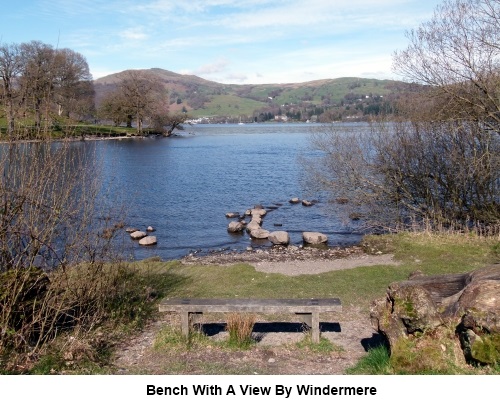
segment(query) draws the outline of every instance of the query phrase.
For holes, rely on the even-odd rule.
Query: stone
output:
[[[259,229],[255,229],[250,232],[250,236],[255,239],[266,239],[269,237],[270,233],[270,232],[264,229],[260,228]]]
[[[270,233],[268,239],[275,245],[288,245],[290,242],[290,237],[287,231],[276,231],[271,233]]]
[[[239,218],[240,216],[240,214],[236,212],[229,212],[225,214],[226,218]]]
[[[262,217],[259,215],[252,215],[252,217],[251,221],[253,221],[259,224],[259,225],[262,224]]]
[[[241,222],[237,221],[233,221],[228,224],[228,229],[227,227],[228,232],[233,233],[237,233],[243,231],[245,227]]]
[[[317,232],[303,232],[302,236],[305,243],[310,244],[320,244],[327,243],[328,239],[327,235]]]
[[[302,200],[302,205],[308,207],[313,206],[313,202],[306,200]]]
[[[251,215],[254,216],[258,216],[262,217],[266,215],[267,213],[267,211],[263,208],[255,208],[251,210]]]
[[[131,238],[137,240],[137,239],[141,239],[147,236],[146,232],[140,231],[134,231],[136,232],[132,232],[130,235]]]
[[[246,228],[247,232],[251,233],[251,231],[258,229],[262,228],[261,227],[259,223],[254,221],[251,221],[247,226]]]
[[[148,231],[146,232],[153,232],[157,230],[153,227],[151,226],[150,226],[148,226],[146,230]]]
[[[143,246],[147,246],[156,245],[157,243],[157,238],[154,236],[147,236],[139,240],[139,245]]]
[[[296,197],[294,197],[290,199],[289,202],[293,204],[297,204],[300,203],[300,199]]]
[[[129,227],[124,230],[128,233],[132,233],[138,231],[138,229],[133,227]]]

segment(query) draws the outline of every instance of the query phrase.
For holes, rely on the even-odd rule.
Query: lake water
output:
[[[187,126],[180,137],[170,138],[114,140],[96,143],[98,154],[103,159],[105,177],[110,186],[110,195],[116,206],[126,205],[127,209],[126,225],[144,229],[150,225],[156,228],[157,245],[153,247],[141,247],[135,242],[126,240],[132,256],[139,259],[157,255],[164,259],[180,258],[194,251],[205,253],[216,250],[244,250],[248,247],[270,246],[269,242],[256,242],[251,240],[246,232],[236,235],[227,233],[227,225],[231,220],[224,215],[228,212],[243,212],[257,204],[273,208],[264,219],[262,227],[270,231],[281,230],[288,231],[293,245],[302,244],[302,231],[316,231],[328,234],[330,246],[349,245],[359,241],[360,236],[354,232],[355,223],[343,224],[328,210],[328,204],[325,196],[309,193],[304,182],[304,169],[298,159],[301,154],[311,156],[318,153],[311,149],[309,139],[315,124],[248,124],[244,125],[201,125]],[[318,203],[311,207],[289,204],[291,197],[317,199]]]

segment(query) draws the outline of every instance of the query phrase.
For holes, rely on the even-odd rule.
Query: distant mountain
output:
[[[367,115],[376,115],[382,112],[390,112],[394,101],[409,90],[409,85],[400,81],[369,79],[350,77],[310,81],[302,83],[248,85],[223,84],[203,79],[193,75],[184,75],[158,68],[142,70],[145,74],[157,76],[169,92],[170,104],[170,111],[186,111],[194,118],[204,117],[237,118],[248,121],[273,119],[278,116],[284,119],[304,120],[312,118],[325,120],[360,119]],[[94,80],[97,105],[106,93],[112,91],[128,72],[124,71]]]

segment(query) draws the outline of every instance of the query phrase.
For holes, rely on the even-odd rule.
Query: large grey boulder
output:
[[[287,231],[276,231],[270,233],[268,239],[275,245],[288,245],[290,242],[290,237]]]
[[[308,244],[320,244],[327,243],[328,239],[327,235],[317,232],[303,232],[302,237],[303,235],[303,241]]]

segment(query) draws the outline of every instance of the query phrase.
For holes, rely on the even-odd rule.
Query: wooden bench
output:
[[[237,313],[241,312],[254,313],[293,313],[301,316],[303,320],[312,330],[312,341],[319,344],[320,338],[319,319],[320,313],[331,312],[340,312],[342,308],[340,299],[336,298],[308,299],[198,299],[170,298],[162,301],[159,306],[159,312],[171,312],[180,313],[181,317],[181,330],[184,336],[188,337],[189,331],[190,314],[201,314],[205,312],[220,313]]]

